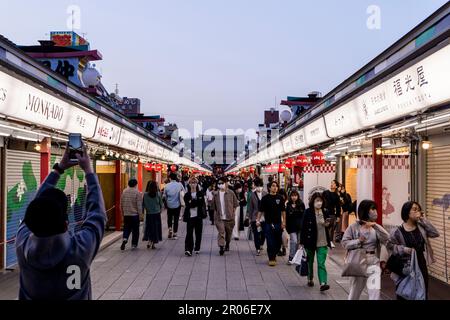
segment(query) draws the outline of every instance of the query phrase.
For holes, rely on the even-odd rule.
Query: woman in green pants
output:
[[[331,247],[328,229],[331,223],[323,196],[319,193],[313,193],[309,202],[309,207],[306,211],[304,217],[302,228],[300,235],[300,242],[304,247],[306,251],[308,260],[308,286],[314,287],[313,274],[314,257],[317,253],[318,274],[320,285],[320,291],[324,291],[329,289],[329,285],[327,283],[327,272],[325,264],[328,252],[328,247]]]

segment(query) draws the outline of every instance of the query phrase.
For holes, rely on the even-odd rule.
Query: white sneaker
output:
[[[195,254],[198,254],[196,255],[200,254],[200,251],[195,251]]]
[[[335,248],[335,244],[331,241],[331,242],[330,245],[331,243],[331,248]]]

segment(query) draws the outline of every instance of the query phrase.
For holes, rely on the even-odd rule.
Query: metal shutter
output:
[[[427,217],[438,230],[440,233],[440,237],[430,240],[432,245],[435,257],[437,261],[430,268],[430,274],[436,278],[450,284],[449,266],[450,262],[450,210],[449,206],[450,198],[450,146],[444,146],[434,147],[429,150],[427,156],[427,190],[426,194],[427,208]]]
[[[78,231],[85,216],[86,211],[85,209],[87,186],[84,172],[78,165],[65,171],[59,180],[56,187],[65,192],[69,201],[69,208],[68,212],[69,220],[69,229],[73,231]],[[53,155],[52,154],[50,162],[50,167],[61,160],[61,156]]]
[[[17,264],[17,260],[15,248],[15,239],[18,228],[23,218],[28,205],[34,197],[39,186],[40,176],[40,154],[37,153],[13,150],[6,150],[6,211],[7,215],[6,220],[6,238],[7,242],[6,249],[6,268],[12,268]]]

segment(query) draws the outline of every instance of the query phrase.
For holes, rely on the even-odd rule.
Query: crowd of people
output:
[[[168,239],[178,240],[179,221],[186,223],[185,256],[200,255],[204,222],[207,218],[217,229],[218,254],[222,256],[229,251],[231,241],[244,238],[253,240],[255,255],[260,256],[266,246],[269,267],[277,266],[277,257],[288,254],[287,264],[292,264],[300,249],[306,254],[307,274],[307,286],[314,287],[314,261],[316,257],[320,292],[330,289],[326,264],[328,254],[339,242],[348,251],[342,276],[350,276],[350,291],[348,299],[357,301],[366,287],[370,300],[380,299],[381,275],[386,267],[397,287],[404,287],[404,279],[408,277],[407,268],[412,256],[416,257],[419,269],[414,271],[421,274],[424,282],[423,297],[428,298],[428,266],[434,259],[429,239],[440,236],[437,229],[426,219],[419,203],[410,201],[404,204],[401,211],[402,224],[389,233],[378,223],[378,208],[373,200],[362,200],[357,207],[343,186],[336,179],[331,182],[330,189],[321,193],[317,192],[304,201],[298,188],[281,189],[277,181],[272,178],[265,187],[263,180],[258,177],[247,180],[229,176],[211,177],[179,176],[172,172],[162,191],[155,181],[149,181],[143,194],[138,189],[137,179],[130,179],[121,197],[121,208],[123,216],[123,239],[119,249],[125,250],[131,235],[131,250],[138,248],[142,216],[144,223],[142,239],[151,251],[163,240],[161,215],[165,210],[167,215]],[[65,299],[91,299],[90,266],[99,248],[105,228],[106,216],[102,195],[98,179],[92,169],[88,153],[77,155],[79,164],[86,174],[87,186],[86,216],[81,228],[74,233],[68,231],[67,198],[56,186],[60,175],[75,164],[69,161],[67,152],[41,186],[35,198],[27,208],[25,217],[18,231],[16,245],[20,271],[20,299],[41,299],[58,297]],[[67,268],[73,266],[81,267],[79,278],[73,284],[75,292],[66,280]],[[387,261],[381,261],[381,250],[384,245],[390,255]],[[349,216],[355,212],[357,220],[349,226]],[[404,295],[399,294],[397,299],[405,299]]]

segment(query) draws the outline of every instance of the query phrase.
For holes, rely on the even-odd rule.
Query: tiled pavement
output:
[[[315,280],[316,286],[312,288],[306,287],[306,279],[297,274],[294,267],[286,265],[286,257],[279,258],[277,267],[268,267],[266,254],[255,257],[252,241],[246,241],[243,231],[240,240],[231,242],[231,251],[222,256],[219,255],[217,244],[217,230],[205,220],[201,253],[190,257],[184,257],[184,242],[185,224],[180,221],[179,240],[167,240],[167,227],[163,229],[163,242],[159,243],[156,250],[148,250],[143,242],[137,250],[130,250],[129,246],[123,253],[119,248],[121,242],[116,242],[99,253],[92,266],[91,271],[94,299],[112,300],[127,299],[226,300],[251,300],[282,299],[323,300],[346,299],[348,292],[348,280],[340,277],[341,267],[331,259],[326,259],[331,289],[324,293],[319,292],[318,279]],[[15,299],[17,295],[17,274],[8,276],[9,285],[0,277],[0,299]]]

